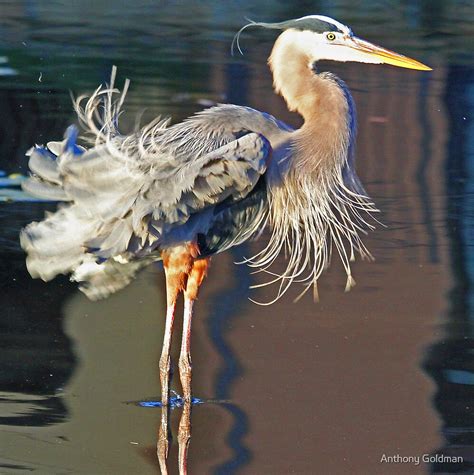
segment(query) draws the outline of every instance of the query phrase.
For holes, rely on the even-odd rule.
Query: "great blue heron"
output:
[[[252,23],[246,25],[283,31],[274,44],[269,60],[276,92],[283,96],[290,110],[298,112],[304,119],[304,125],[296,131],[266,113],[242,106],[218,105],[203,111],[178,124],[169,126],[168,121],[157,119],[134,133],[125,136],[119,132],[117,122],[128,86],[128,79],[121,94],[114,86],[115,68],[109,85],[97,89],[89,98],[79,97],[75,103],[78,118],[85,131],[82,139],[88,148],[76,145],[78,130],[70,126],[63,142],[50,142],[47,147],[37,146],[31,150],[29,165],[32,175],[23,187],[30,193],[69,202],[40,222],[31,223],[21,232],[21,244],[28,254],[27,265],[31,275],[48,281],[58,274],[70,274],[73,281],[81,282],[80,289],[93,300],[104,297],[128,285],[139,268],[162,259],[166,276],[167,306],[164,340],[159,365],[163,405],[168,404],[171,338],[177,298],[184,293],[184,317],[179,369],[185,401],[191,399],[191,371],[190,340],[193,305],[209,266],[210,256],[243,242],[257,234],[268,224],[272,233],[269,242],[261,252],[247,261],[266,270],[279,285],[278,298],[295,279],[313,285],[328,265],[333,247],[337,250],[347,274],[347,289],[353,285],[350,263],[355,253],[370,256],[359,235],[369,226],[365,217],[376,210],[362,187],[354,167],[355,111],[352,97],[344,82],[331,73],[317,71],[318,60],[351,61],[390,65],[421,70],[431,70],[419,62],[357,38],[349,27],[325,16],[312,15],[278,23]],[[287,269],[279,275],[268,268],[283,249],[287,255]]]

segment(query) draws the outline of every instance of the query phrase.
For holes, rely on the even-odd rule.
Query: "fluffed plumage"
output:
[[[198,242],[203,256],[219,252],[249,239],[270,223],[274,232],[268,246],[258,255],[246,260],[250,265],[268,269],[284,246],[289,253],[288,267],[284,273],[276,275],[274,281],[280,281],[279,298],[294,280],[315,282],[329,262],[332,244],[335,243],[351,280],[350,268],[345,245],[349,244],[351,258],[355,250],[368,255],[360,240],[358,232],[365,223],[359,213],[376,211],[370,201],[360,193],[359,181],[344,184],[343,170],[351,165],[348,152],[352,139],[348,134],[344,149],[346,154],[335,165],[339,170],[337,182],[327,182],[322,175],[319,189],[312,190],[297,175],[298,171],[291,156],[298,148],[296,131],[269,115],[244,106],[220,105],[203,111],[178,124],[169,126],[169,121],[158,119],[129,135],[119,133],[118,120],[128,86],[128,80],[122,93],[114,87],[115,67],[110,84],[97,89],[90,98],[80,97],[74,102],[79,121],[85,132],[81,138],[86,147],[76,145],[78,130],[73,126],[69,128],[63,142],[50,142],[47,147],[36,146],[31,150],[29,164],[32,175],[24,184],[25,190],[40,196],[67,202],[41,222],[30,223],[21,233],[21,245],[27,253],[27,267],[32,276],[50,280],[58,274],[72,274],[71,279],[82,282],[80,288],[92,299],[103,298],[128,284],[142,267],[160,259],[161,250],[186,242]],[[287,179],[296,180],[298,189],[285,194]],[[303,201],[293,193],[297,191],[305,197]],[[309,275],[302,277],[303,269],[309,269]],[[305,209],[311,204],[312,216]],[[280,208],[289,204],[288,212]]]

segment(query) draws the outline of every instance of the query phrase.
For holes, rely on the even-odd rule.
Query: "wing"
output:
[[[113,95],[118,92],[111,83],[108,89],[98,89],[82,108],[80,98],[76,104],[76,113],[86,132],[81,139],[90,145],[87,149],[76,145],[77,129],[70,126],[63,142],[52,142],[46,147],[35,147],[30,152],[31,178],[24,183],[25,190],[37,195],[67,202],[41,222],[29,224],[21,233],[21,244],[28,254],[27,265],[32,276],[48,280],[60,273],[74,273],[73,278],[91,283],[98,291],[87,285],[89,295],[104,296],[129,282],[139,267],[127,265],[138,258],[148,263],[159,257],[159,249],[173,242],[195,238],[198,234],[207,236],[209,249],[215,249],[218,237],[210,238],[217,229],[212,225],[225,214],[215,215],[215,209],[223,210],[250,195],[256,184],[265,172],[272,153],[271,143],[292,130],[269,115],[245,107],[222,105],[204,111],[179,124],[168,126],[168,121],[156,120],[131,135],[122,135],[118,129],[118,118],[124,95],[115,100]],[[236,243],[244,234],[227,235],[226,247]],[[114,273],[123,277],[112,282]],[[100,289],[100,281],[108,283]],[[97,277],[101,272],[107,279]]]
[[[249,133],[193,160],[178,162],[172,171],[169,157],[147,171],[138,160],[130,164],[130,158],[111,146],[103,145],[84,151],[74,148],[75,129],[70,129],[57,158],[50,150],[37,147],[31,152],[30,163],[34,174],[24,185],[26,190],[43,196],[56,197],[70,202],[41,222],[31,224],[22,232],[21,244],[28,253],[28,269],[33,276],[49,280],[57,274],[75,271],[83,262],[90,262],[90,254],[105,259],[126,255],[131,241],[140,241],[143,248],[153,243],[156,247],[165,242],[168,233],[187,222],[192,215],[226,200],[238,201],[248,194],[265,171],[271,148],[268,141],[259,134]]]
[[[210,206],[214,206],[226,200],[238,201],[244,197],[250,192],[266,169],[271,150],[270,144],[266,138],[256,133],[247,134],[224,145],[209,153],[204,154],[194,159],[183,162],[175,162],[174,170],[171,174],[164,176],[160,167],[151,176],[151,180],[145,192],[140,195],[136,203],[137,213],[136,219],[141,219],[141,215],[148,215],[152,218],[154,228],[161,232],[172,226],[185,223],[191,215],[197,213]]]
[[[198,245],[202,256],[206,256],[225,251],[231,247],[238,245],[257,235],[264,229],[268,215],[268,203],[266,185],[265,181],[262,177],[257,184],[248,195],[239,201],[230,203],[223,203],[215,208],[212,221],[206,232],[198,233],[197,238]]]

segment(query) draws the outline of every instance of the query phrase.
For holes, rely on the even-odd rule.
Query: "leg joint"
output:
[[[160,357],[159,364],[160,373],[168,373],[170,370],[171,364],[171,360],[169,356],[170,355],[163,355]]]
[[[179,358],[178,368],[179,366],[180,376],[190,376],[192,372],[192,365],[190,359],[187,355],[184,355]]]

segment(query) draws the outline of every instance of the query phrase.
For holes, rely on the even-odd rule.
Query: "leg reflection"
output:
[[[178,459],[179,475],[187,475],[188,450],[191,437],[191,422],[192,402],[187,399],[184,404],[178,431]],[[168,475],[167,464],[167,459],[169,451],[169,447],[171,440],[171,434],[169,421],[170,411],[170,405],[161,407],[161,419],[157,444],[157,456],[160,468],[161,474]]]
[[[178,439],[179,447],[179,453],[178,457],[179,471],[180,475],[187,475],[188,450],[191,437],[191,411],[192,405],[191,401],[187,400],[184,405],[182,414],[179,425]]]
[[[169,405],[161,407],[161,419],[158,436],[157,449],[157,455],[159,463],[160,469],[162,475],[167,475],[167,465],[166,461],[168,456],[170,439],[169,420],[169,413],[170,409]]]

